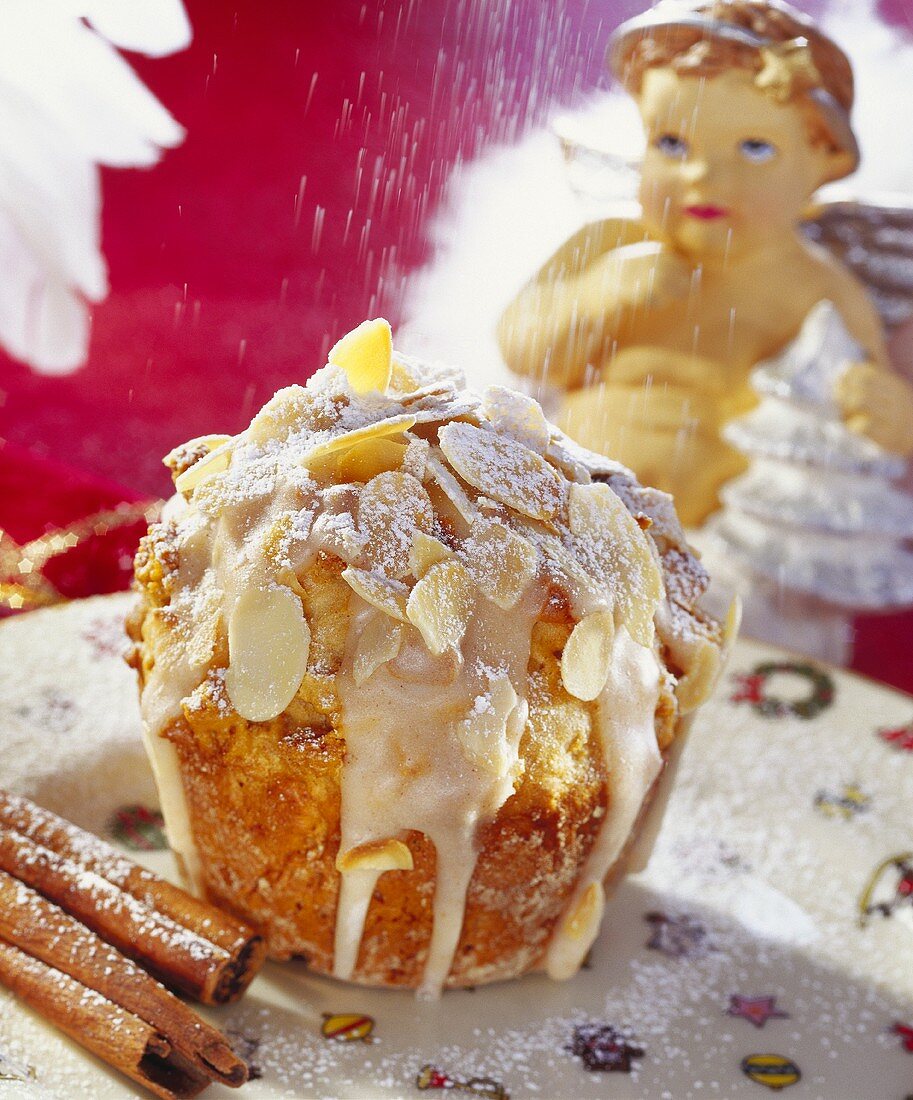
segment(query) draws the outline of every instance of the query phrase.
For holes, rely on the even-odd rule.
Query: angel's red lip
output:
[[[691,216],[704,220],[711,220],[725,217],[729,212],[727,208],[711,205],[692,205],[685,208],[685,213]]]

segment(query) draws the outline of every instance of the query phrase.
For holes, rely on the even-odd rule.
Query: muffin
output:
[[[558,979],[575,973],[598,932],[608,883],[622,871],[688,715],[712,689],[730,629],[706,616],[697,605],[708,578],[687,544],[668,495],[640,486],[627,468],[579,448],[548,423],[535,400],[495,386],[481,398],[465,391],[458,372],[393,354],[388,323],[377,319],[344,336],[308,384],[279,390],[240,435],[196,438],[167,456],[177,492],[143,540],[136,559],[137,608],[130,621],[146,737],[171,844],[192,889],[264,930],[274,958],[304,957],[316,971],[371,985],[416,987],[426,995],[543,969]]]

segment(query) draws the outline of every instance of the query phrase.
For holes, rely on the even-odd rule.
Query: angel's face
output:
[[[639,103],[647,138],[640,190],[644,218],[651,231],[697,260],[735,259],[792,232],[809,197],[826,177],[823,152],[811,143],[807,122],[798,104],[780,104],[755,86],[751,72],[735,68],[712,78],[683,76],[668,68],[651,68],[645,73]]]

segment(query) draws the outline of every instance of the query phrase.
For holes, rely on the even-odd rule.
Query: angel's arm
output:
[[[622,318],[622,311],[628,291],[621,261],[627,246],[644,241],[644,228],[632,219],[608,219],[585,226],[562,245],[523,288],[501,316],[497,328],[499,347],[510,369],[520,375],[540,378],[563,388],[576,388],[583,383],[587,366],[605,360]]]
[[[906,456],[913,454],[913,386],[893,370],[888,356],[880,318],[866,291],[849,272],[842,268],[835,274],[830,295],[851,333],[867,352],[867,361],[851,365],[838,381],[835,394],[848,427],[867,436],[889,451]]]

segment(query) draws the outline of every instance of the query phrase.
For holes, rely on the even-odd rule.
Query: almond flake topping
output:
[[[284,441],[293,433],[305,430],[309,432],[325,432],[333,429],[343,415],[348,403],[348,397],[342,393],[333,395],[320,391],[294,385],[279,390],[259,411],[244,434],[249,442],[261,446],[272,440]]]
[[[463,479],[479,491],[528,517],[550,523],[561,515],[566,505],[567,483],[542,457],[511,438],[498,436],[492,431],[457,422],[448,424],[439,431],[440,446],[448,462]]]
[[[701,638],[695,642],[695,650],[689,668],[675,686],[675,695],[682,714],[686,713],[701,705],[710,695],[715,685],[721,664],[721,654],[720,647],[708,639]]]
[[[470,525],[476,520],[478,512],[475,505],[457,479],[440,458],[438,449],[432,449],[427,460],[427,467],[429,475],[440,488],[444,495],[456,510],[457,515]]]
[[[565,440],[558,438],[550,441],[546,451],[546,458],[562,472],[569,481],[587,485],[592,481],[591,471],[584,462],[567,447]]]
[[[395,416],[364,425],[343,433],[325,438],[307,448],[299,459],[301,465],[311,469],[328,456],[336,452],[349,448],[373,438],[380,438],[399,435],[415,425],[415,417],[405,414],[400,414]]]
[[[376,615],[371,617],[365,625],[358,639],[353,664],[353,676],[358,687],[369,679],[378,668],[397,657],[401,647],[403,627],[398,623],[392,621],[385,615]]]
[[[233,437],[223,434],[209,434],[192,439],[172,449],[162,460],[163,464],[178,475],[199,459],[230,441]]]
[[[433,565],[412,590],[406,609],[407,618],[420,632],[432,655],[439,656],[449,649],[458,646],[465,632],[473,604],[472,583],[467,569],[454,558]]]
[[[597,698],[602,691],[608,678],[612,658],[615,627],[612,611],[599,611],[589,615],[576,624],[565,644],[561,660],[562,681],[569,694],[583,701],[591,701]]]
[[[507,673],[501,673],[491,680],[487,692],[474,700],[468,716],[458,722],[456,728],[463,752],[467,760],[473,767],[496,777],[506,775],[516,759],[508,752],[504,732],[508,718],[518,704],[518,697]]]
[[[416,580],[420,580],[432,566],[452,556],[453,552],[440,540],[418,529],[414,534],[409,559],[409,571]]]
[[[384,392],[389,385],[392,369],[392,335],[389,323],[382,318],[363,322],[337,342],[329,353],[328,363],[342,368],[345,372],[352,390],[357,394],[365,394],[374,391]]]
[[[304,677],[310,646],[310,632],[299,598],[285,586],[275,586],[265,589],[249,588],[242,592],[233,609],[228,627],[229,665],[225,678],[226,691],[237,713],[250,721],[267,721],[281,713],[293,699]]]
[[[481,412],[490,420],[496,431],[509,435],[525,446],[541,455],[545,454],[549,446],[551,429],[538,402],[527,396],[501,386],[492,386],[485,391]]]
[[[358,530],[365,540],[365,557],[371,568],[395,579],[401,579],[409,573],[413,536],[416,530],[430,531],[434,517],[431,501],[422,484],[410,474],[399,471],[381,473],[368,482],[361,494],[358,507]]]
[[[427,462],[430,451],[430,445],[427,440],[407,435],[408,443],[402,464],[404,470],[410,473],[420,481],[425,482],[427,475]]]
[[[391,438],[373,436],[354,445],[339,455],[337,470],[338,478],[344,482],[367,482],[379,474],[399,469],[402,465],[407,449],[407,444]]]
[[[369,871],[412,870],[414,865],[411,852],[407,845],[401,841],[393,839],[371,841],[357,846],[337,855],[336,860],[336,867],[339,872]]]
[[[227,441],[218,446],[188,468],[175,479],[175,488],[178,493],[191,492],[199,485],[228,469],[230,465],[235,442],[234,438],[229,437]]]
[[[635,642],[650,647],[653,637],[653,619],[658,602],[663,596],[663,581],[649,539],[617,495],[606,484],[594,483],[587,485],[572,484],[569,505],[569,525],[574,538],[574,551],[589,573],[610,589],[614,598],[616,625],[625,625]]]
[[[599,882],[594,882],[587,887],[572,910],[566,917],[564,927],[568,935],[574,939],[591,941],[601,921],[604,909],[605,900],[603,887]]]
[[[377,573],[349,566],[342,572],[341,576],[355,593],[368,603],[393,618],[403,622],[409,621],[406,612],[409,589],[403,584]]]
[[[512,609],[537,573],[538,555],[533,545],[502,523],[495,521],[479,521],[473,527],[470,539],[464,544],[462,558],[472,578],[486,597],[505,610]]]

